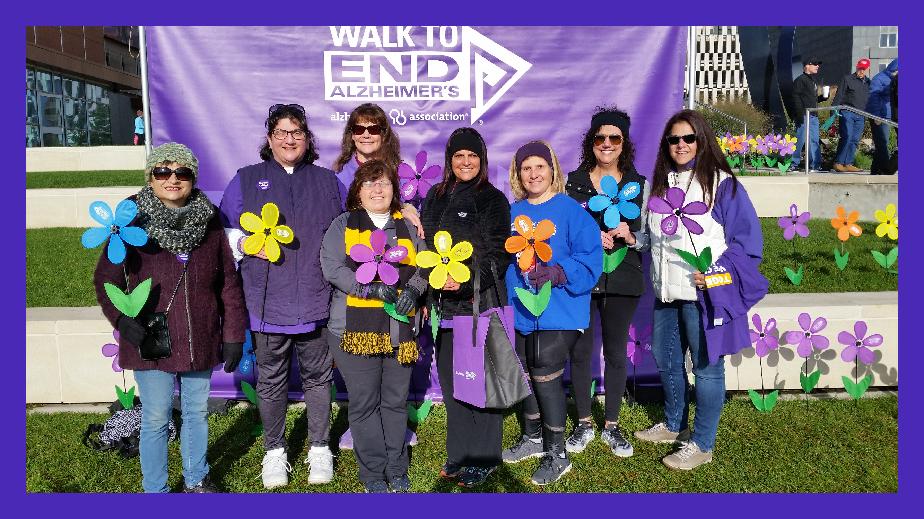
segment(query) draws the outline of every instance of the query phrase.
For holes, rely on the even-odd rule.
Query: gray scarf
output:
[[[215,208],[204,193],[198,189],[193,190],[185,206],[178,209],[167,208],[154,194],[152,187],[148,184],[137,195],[137,203],[139,210],[139,224],[147,233],[150,239],[154,240],[160,247],[174,254],[187,254],[199,245],[206,233],[208,222],[215,213]]]

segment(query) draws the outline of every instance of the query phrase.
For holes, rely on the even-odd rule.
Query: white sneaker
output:
[[[307,458],[304,463],[309,464],[309,469],[308,484],[323,484],[331,482],[333,478],[333,455],[328,447],[313,447],[310,448]]]
[[[288,462],[284,448],[278,448],[267,452],[264,457],[262,463],[262,469],[261,473],[263,484],[266,489],[271,489],[288,485],[289,480],[288,473],[292,470],[291,466]]]

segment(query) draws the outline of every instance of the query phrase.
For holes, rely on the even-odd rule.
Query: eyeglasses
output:
[[[286,140],[287,135],[291,135],[294,140],[304,140],[306,136],[305,131],[301,129],[291,130],[292,131],[281,129],[276,129],[272,131],[272,135],[275,139],[280,140]]]
[[[370,190],[375,187],[383,190],[388,187],[392,187],[392,183],[386,180],[382,180],[372,181],[368,180],[361,183],[361,187],[364,189]]]
[[[681,139],[687,144],[693,144],[697,138],[695,134],[687,134],[681,136],[673,135],[667,136],[666,139],[669,145],[678,145]]]
[[[177,180],[182,181],[192,181],[194,177],[194,173],[189,167],[182,166],[175,169],[171,169],[167,167],[157,167],[152,170],[152,177],[159,181],[164,181],[169,179],[172,175],[176,175]]]
[[[610,135],[596,134],[593,139],[593,145],[598,146],[603,145],[605,140],[608,138],[611,143],[615,146],[621,145],[623,141],[623,136],[616,134]]]
[[[369,134],[374,136],[379,135],[383,132],[383,127],[377,124],[366,126],[358,124],[353,124],[351,127],[352,134],[356,136],[361,136],[368,130]]]
[[[284,108],[290,108],[295,110],[304,116],[305,114],[305,108],[298,104],[274,104],[269,108],[268,117],[272,117],[276,112]]]

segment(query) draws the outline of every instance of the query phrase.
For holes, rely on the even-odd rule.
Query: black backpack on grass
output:
[[[83,445],[99,451],[117,450],[122,457],[127,458],[138,456],[139,452],[141,420],[141,404],[137,404],[131,409],[125,409],[115,412],[102,424],[90,424],[83,436]],[[169,441],[176,439],[177,431],[172,418],[169,422]]]

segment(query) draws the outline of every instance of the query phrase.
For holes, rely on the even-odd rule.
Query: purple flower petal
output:
[[[366,263],[374,260],[374,254],[371,248],[363,244],[355,244],[350,248],[349,254],[352,259],[358,263]]]
[[[791,225],[789,226],[784,228],[783,235],[784,239],[788,241],[793,239],[796,231],[795,226]]]
[[[752,330],[749,330],[749,335],[750,341],[752,344],[756,342],[760,338],[759,333]]]
[[[827,326],[827,320],[823,317],[818,317],[813,322],[810,330],[813,334],[817,333],[822,330]]]
[[[356,281],[362,284],[367,284],[372,282],[375,278],[378,264],[374,262],[366,262],[359,266],[355,275]]]
[[[770,333],[776,329],[776,327],[777,323],[775,318],[771,318],[767,320],[764,332],[769,335]]]
[[[853,335],[846,331],[841,331],[838,335],[838,342],[844,345],[855,347],[855,344],[857,340]]]
[[[692,219],[685,216],[681,216],[681,220],[683,224],[688,230],[690,233],[698,235],[702,234],[704,231],[700,224]]]
[[[856,340],[862,340],[866,335],[867,331],[867,324],[863,321],[856,321],[854,327],[854,329]]]
[[[666,200],[673,210],[674,209],[681,208],[685,199],[685,193],[681,188],[672,187],[667,190],[666,196]]]
[[[813,335],[810,339],[815,349],[819,350],[823,350],[828,348],[830,344],[829,340],[827,337],[819,335]]]
[[[805,358],[809,357],[812,352],[812,342],[809,340],[804,338],[799,343],[798,341],[797,353],[800,357]]]
[[[881,345],[883,341],[883,337],[879,334],[873,334],[868,337],[862,341],[862,345],[869,347],[877,347]]]
[[[675,234],[678,228],[678,217],[672,214],[662,219],[660,225],[661,229],[664,234],[671,236]]]
[[[856,357],[858,352],[858,348],[852,344],[846,347],[841,353],[841,357],[844,362],[853,362]]]
[[[117,354],[114,358],[113,356],[112,365],[112,370],[115,372],[122,372],[123,370],[119,364],[119,358]]]
[[[777,349],[779,346],[779,342],[777,337],[768,333],[765,333],[764,341],[770,349]]]
[[[811,325],[811,318],[809,314],[804,312],[798,316],[797,320],[800,326],[803,331],[808,331]]]
[[[804,332],[796,331],[787,331],[783,336],[786,343],[794,345],[801,344],[805,340],[806,340]]]
[[[406,247],[398,245],[400,246],[391,247],[384,253],[383,258],[386,262],[397,263],[401,261],[407,257],[408,251]]]
[[[796,230],[794,231],[800,236],[804,238],[809,236],[810,231],[806,225],[800,223],[796,223],[792,228]]]
[[[688,204],[682,208],[682,212],[686,214],[694,215],[698,215],[705,214],[708,210],[708,206],[704,202],[700,201],[695,201]]]
[[[442,168],[438,165],[433,165],[425,169],[421,174],[420,173],[421,178],[430,179],[432,180],[440,177],[442,173]]]
[[[391,263],[385,262],[378,263],[378,274],[382,282],[388,285],[395,285],[399,278],[398,271]]]
[[[417,190],[421,198],[425,198],[429,191],[432,186],[430,182],[424,180],[423,178],[418,181],[418,188]]]
[[[751,319],[752,323],[753,324],[755,329],[759,331],[762,330],[762,322],[760,317],[759,314],[755,313],[756,314],[753,314]]]
[[[673,214],[673,209],[665,199],[657,197],[650,197],[648,204],[648,209],[653,212],[659,214]]]
[[[415,159],[416,171],[421,172],[426,164],[427,160],[427,155],[426,151],[422,150],[416,155]]]
[[[760,357],[765,357],[769,352],[768,346],[765,340],[758,340],[755,347],[756,354]]]
[[[805,224],[810,220],[811,216],[810,211],[809,213],[808,211],[803,213],[796,218],[796,223],[804,225]]]
[[[404,184],[400,189],[400,193],[403,200],[410,200],[414,197],[418,190],[419,186],[419,182],[415,179],[411,179]]]
[[[101,350],[102,354],[106,357],[111,357],[117,354],[119,348],[117,344],[108,343],[103,345]]]
[[[406,163],[402,162],[398,168],[398,176],[403,179],[412,179],[416,178],[416,173],[412,167]]]
[[[778,222],[777,222],[779,227],[784,230],[788,228],[792,225],[792,219],[789,217],[783,216],[778,218]]]
[[[875,359],[875,355],[873,351],[869,349],[861,346],[858,350],[858,354],[860,361],[866,364],[872,364]]]
[[[793,203],[790,207],[790,215],[793,220],[797,217],[798,213],[797,205]]]
[[[388,238],[385,232],[380,229],[376,229],[371,233],[370,238],[370,244],[375,255],[379,255],[383,254]]]

